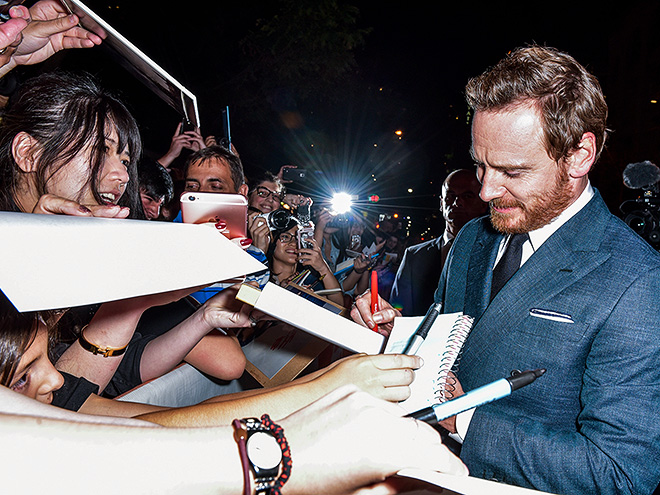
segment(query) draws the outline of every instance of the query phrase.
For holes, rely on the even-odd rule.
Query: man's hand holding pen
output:
[[[385,300],[378,296],[378,303],[379,311],[372,313],[371,306],[371,295],[369,290],[358,297],[355,301],[350,313],[352,319],[357,323],[373,330],[377,325],[379,333],[385,336],[389,336],[393,326],[394,318],[402,314],[394,308]]]

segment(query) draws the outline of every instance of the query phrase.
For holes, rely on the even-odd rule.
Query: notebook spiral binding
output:
[[[463,345],[468,335],[471,330],[474,318],[468,315],[462,315],[458,317],[451,330],[447,341],[446,348],[440,357],[440,361],[437,378],[435,384],[435,396],[436,402],[444,402],[453,398],[455,380],[449,376],[450,371],[456,372],[459,364]]]

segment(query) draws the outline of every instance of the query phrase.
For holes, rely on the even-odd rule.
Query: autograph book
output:
[[[263,312],[313,335],[352,352],[363,352],[369,354],[401,352],[421,321],[423,317],[400,317],[395,319],[394,327],[387,342],[383,336],[348,319],[336,314],[273,283],[269,283],[261,290],[244,284],[238,292],[237,298]],[[426,365],[416,372],[416,378],[412,385],[412,396],[402,403],[408,413],[445,400],[451,396],[445,393],[448,374],[457,364],[462,346],[472,326],[472,317],[458,313],[439,315],[418,353],[424,360]]]

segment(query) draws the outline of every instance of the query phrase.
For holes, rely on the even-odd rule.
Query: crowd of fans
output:
[[[296,165],[283,165],[276,173],[267,171],[256,176],[244,178],[248,191],[249,210],[248,219],[248,237],[253,245],[266,255],[270,267],[275,266],[270,278],[280,284],[297,276],[306,268],[314,273],[313,282],[326,274],[324,289],[340,289],[328,298],[345,307],[350,307],[354,294],[363,292],[369,288],[370,279],[369,275],[372,270],[378,273],[379,295],[389,301],[394,280],[405,250],[414,243],[404,229],[400,220],[389,213],[382,213],[375,204],[366,210],[337,214],[329,206],[315,203],[312,197],[290,192],[296,190],[301,186],[284,178],[284,171]],[[166,153],[156,160],[144,160],[140,165],[140,189],[144,213],[147,218],[163,221],[171,221],[178,217],[180,207],[179,196],[186,188],[186,159],[203,149],[217,146],[215,136],[203,137],[198,129],[182,132],[179,123]],[[297,245],[298,230],[305,228],[314,232],[308,248]],[[278,210],[283,222],[282,228],[270,227],[264,216]],[[282,264],[277,242],[284,235],[290,259]],[[306,278],[306,286],[314,285],[311,278]],[[231,152],[238,156],[236,148],[232,147]]]
[[[288,493],[338,493],[380,483],[403,467],[422,467],[464,474],[466,467],[443,446],[437,433],[406,418],[390,403],[406,399],[418,357],[350,355],[309,369],[304,376],[279,386],[222,395],[188,407],[168,407],[120,401],[114,398],[187,362],[215,380],[233,380],[244,374],[246,362],[237,333],[261,325],[260,316],[235,298],[239,286],[217,284],[198,294],[187,289],[81,307],[20,314],[0,292],[0,427],[7,450],[30,449],[32,457],[53,455],[52,438],[58,439],[58,455],[71,445],[73,455],[88,451],[74,462],[91,474],[102,464],[118,466],[115,475],[138,485],[148,480],[148,492],[158,492],[166,471],[181,465],[175,484],[188,493],[211,488],[220,493],[250,492],[252,482],[266,493],[278,493],[286,481]],[[245,282],[262,285],[268,281],[286,286],[295,279],[308,288],[318,283],[339,309],[346,301],[333,269],[341,260],[326,254],[338,249],[345,258],[347,246],[336,244],[339,232],[313,224],[310,198],[285,192],[280,176],[269,174],[246,181],[237,149],[221,147],[212,136],[203,139],[197,130],[176,130],[168,149],[159,160],[144,159],[139,126],[124,104],[85,72],[71,73],[47,71],[8,90],[0,122],[0,207],[1,211],[175,222],[181,221],[178,200],[182,191],[240,194],[250,199],[246,236],[231,239],[268,267]],[[40,0],[30,6],[7,6],[0,27],[0,78],[17,66],[41,62],[64,48],[93,48],[103,40],[79,26],[78,19],[57,0]],[[245,430],[248,441],[257,427],[282,450],[274,472],[251,468],[258,461],[238,455],[244,445],[238,435]],[[29,475],[21,463],[2,466],[24,480],[15,492],[38,491],[40,481]],[[88,423],[113,437],[123,452],[118,456],[93,442]],[[88,486],[52,474],[48,490],[86,493]],[[184,458],[187,440],[195,441],[195,468]],[[268,214],[285,209],[285,222],[272,226]],[[140,449],[131,448],[138,438],[143,447],[153,446],[146,462]],[[384,428],[389,433],[386,445],[372,442]],[[226,233],[226,222],[215,217],[215,228]],[[175,163],[185,149],[188,156],[180,167]],[[310,234],[301,246],[298,231]],[[143,473],[153,458],[161,461]],[[144,428],[160,424],[168,429]],[[143,421],[122,421],[129,416]],[[212,470],[205,459],[214,459]]]
[[[103,466],[131,492],[160,493],[176,487],[184,493],[254,493],[292,493],[393,493],[407,486],[392,476],[402,469],[414,468],[466,475],[466,467],[443,443],[438,430],[406,416],[396,403],[408,398],[415,371],[424,364],[418,356],[349,354],[331,345],[330,352],[314,355],[299,377],[271,387],[252,386],[197,403],[162,406],[116,399],[186,362],[214,382],[234,382],[246,375],[245,347],[266,332],[288,332],[288,324],[263,314],[236,298],[240,285],[278,285],[387,336],[397,315],[422,315],[432,300],[447,312],[472,311],[478,319],[451,385],[459,396],[463,382],[473,389],[532,357],[545,363],[564,358],[548,375],[548,387],[497,402],[498,415],[473,409],[440,421],[463,444],[461,456],[480,468],[477,476],[570,493],[647,493],[658,485],[657,469],[645,465],[657,457],[658,429],[649,411],[657,398],[658,316],[651,303],[660,285],[658,254],[609,213],[587,177],[605,141],[607,108],[596,80],[570,56],[551,49],[534,47],[513,51],[496,69],[470,81],[469,103],[474,110],[473,149],[479,181],[472,170],[454,170],[442,185],[440,206],[446,228],[439,238],[418,244],[405,236],[400,221],[377,210],[339,215],[291,187],[281,169],[248,178],[237,147],[178,124],[167,150],[157,159],[144,158],[138,123],[122,102],[88,74],[47,71],[9,90],[0,118],[0,211],[15,218],[43,214],[176,223],[184,221],[179,199],[183,193],[231,194],[246,202],[245,227],[238,236],[221,213],[203,220],[263,264],[263,269],[242,279],[79,307],[20,313],[0,291],[0,434],[10,455],[1,468],[12,491],[86,493]],[[92,48],[102,43],[56,0],[40,0],[28,7],[0,5],[0,79],[18,65],[39,64],[61,49]],[[63,455],[78,466],[76,477],[62,477],[52,458]],[[523,80],[493,108],[490,91],[504,86],[514,77]],[[566,132],[543,133],[570,120],[575,139]],[[515,278],[529,294],[518,293],[506,282]],[[585,105],[558,103],[569,93]],[[255,450],[277,461],[262,466]],[[185,270],[186,260],[172,260],[171,269]],[[532,294],[537,298],[520,308],[517,301]],[[495,272],[508,272],[495,290]],[[378,301],[369,293],[374,279],[378,284]],[[631,324],[633,309],[640,312],[640,325]],[[526,93],[535,83],[544,98]],[[554,91],[568,81],[572,91]],[[554,120],[563,111],[574,119]],[[252,438],[262,443],[249,449]]]

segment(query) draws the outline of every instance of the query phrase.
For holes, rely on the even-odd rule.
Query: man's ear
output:
[[[249,188],[247,184],[242,184],[238,189],[238,194],[240,194],[246,197],[248,196]]]
[[[596,158],[596,138],[594,134],[589,132],[583,134],[577,149],[566,159],[569,175],[573,178],[582,178],[588,174]]]
[[[38,149],[38,141],[26,132],[19,132],[14,138],[12,142],[12,154],[15,162],[22,171],[26,173],[31,173],[36,171],[36,160]]]

